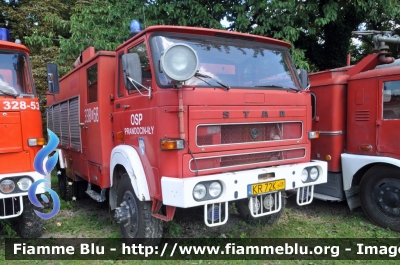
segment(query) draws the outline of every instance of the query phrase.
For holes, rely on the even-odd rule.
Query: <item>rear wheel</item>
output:
[[[23,205],[24,209],[21,215],[17,217],[17,229],[19,233],[22,238],[36,238],[41,236],[43,231],[44,220],[38,216],[37,215],[34,211],[35,210],[39,210],[41,209],[36,207],[29,201],[28,197],[23,197]]]
[[[391,230],[400,231],[400,169],[393,166],[383,166],[379,165],[372,168],[365,174],[360,184],[360,195],[362,208],[368,217],[375,223],[383,227],[393,229]]]
[[[151,202],[145,201],[140,201],[135,194],[129,176],[125,173],[122,177],[120,183],[118,184],[117,197],[117,205],[128,209],[130,217],[121,221],[120,226],[121,233],[123,237],[128,238],[161,238],[163,229],[162,226],[162,221],[153,217],[151,214]]]
[[[285,208],[286,202],[286,196],[285,192],[281,192],[281,198],[282,206],[280,210],[276,213],[259,217],[254,217],[251,215],[250,208],[250,199],[248,198],[242,199],[235,202],[236,207],[241,217],[246,221],[253,223],[258,223],[273,224],[277,222],[279,220],[283,213]],[[253,207],[252,205],[253,211],[256,207],[257,208],[259,213],[262,206],[259,200],[253,200]],[[273,199],[274,196],[269,196],[269,203],[274,204]]]

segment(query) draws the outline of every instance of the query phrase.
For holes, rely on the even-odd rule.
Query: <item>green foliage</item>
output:
[[[4,243],[4,239],[7,238],[17,238],[18,236],[14,229],[13,228],[11,223],[6,219],[0,219],[0,245]]]
[[[195,0],[179,1],[157,0],[159,1],[149,1],[146,7],[146,13],[148,14],[148,18],[151,19],[152,23],[162,25],[166,24],[171,25],[189,26],[204,27],[222,29],[220,22],[228,13],[232,1],[197,1]]]
[[[179,237],[182,233],[182,227],[174,221],[170,221],[168,224],[168,236],[173,238],[175,237]]]
[[[395,0],[357,1],[319,0],[301,1],[292,0],[286,1],[273,0],[263,1],[247,0],[241,5],[233,6],[228,19],[232,24],[230,28],[239,31],[263,35],[285,40],[293,44],[292,52],[295,63],[298,67],[307,68],[314,70],[332,68],[345,65],[352,37],[351,32],[358,29],[361,24],[367,25],[367,29],[392,28],[399,24],[400,10],[400,4]]]

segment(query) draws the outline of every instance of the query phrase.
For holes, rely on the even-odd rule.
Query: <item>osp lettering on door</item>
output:
[[[149,135],[153,134],[154,130],[154,126],[141,126],[142,122],[143,120],[144,122],[144,118],[142,113],[138,113],[134,114],[131,114],[130,119],[130,123],[133,127],[124,128],[124,131],[125,135],[144,135],[148,134]]]

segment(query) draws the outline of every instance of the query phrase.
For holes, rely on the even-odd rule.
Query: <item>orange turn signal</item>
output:
[[[161,150],[180,150],[184,148],[184,141],[181,139],[161,139],[160,144]]]
[[[309,131],[308,134],[308,139],[315,139],[319,138],[319,131]]]
[[[372,145],[368,144],[361,144],[359,147],[360,150],[363,151],[372,151],[373,147],[372,149]]]
[[[119,142],[124,142],[124,132],[122,131],[120,131],[116,133],[116,140]]]
[[[44,145],[45,143],[45,139],[43,138],[29,138],[28,141],[28,146],[37,146]]]

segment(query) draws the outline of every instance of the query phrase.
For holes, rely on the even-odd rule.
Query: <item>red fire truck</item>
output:
[[[79,197],[83,191],[99,202],[108,199],[123,236],[133,238],[162,237],[162,221],[171,221],[177,208],[204,207],[204,221],[207,226],[224,225],[228,219],[228,202],[234,202],[241,216],[246,220],[257,219],[270,224],[279,219],[285,207],[285,190],[297,190],[297,201],[300,206],[312,202],[314,185],[327,182],[327,162],[310,160],[310,139],[318,137],[311,129],[311,96],[307,89],[308,82],[307,73],[303,70],[298,74],[289,55],[289,43],[265,37],[211,29],[173,26],[152,26],[142,31],[133,22],[135,35],[118,47],[115,52],[103,51],[96,52],[92,46],[81,53],[78,66],[60,80],[60,93],[48,98],[48,127],[59,136],[59,185],[62,197],[69,200]],[[49,75],[56,76],[56,71]]]
[[[346,200],[351,210],[361,205],[365,213],[371,220],[380,225],[400,232],[400,146],[396,136],[400,125],[400,61],[396,61],[391,57],[387,57],[388,47],[385,43],[400,43],[400,36],[394,36],[389,32],[374,32],[354,32],[358,34],[374,34],[373,39],[375,47],[375,52],[369,55],[355,65],[315,73],[310,75],[311,91],[316,95],[314,105],[316,110],[313,122],[313,130],[319,131],[320,137],[313,141],[311,158],[324,159],[328,162],[328,183],[316,186],[315,198],[335,201]]]
[[[34,181],[45,178],[35,170],[33,164],[35,155],[42,147],[44,140],[42,130],[42,119],[39,104],[34,85],[29,58],[29,50],[21,44],[10,42],[9,30],[0,27],[0,151],[0,219],[13,218],[22,237],[37,237],[41,235],[44,221],[35,214],[34,207],[28,199],[28,190]],[[44,193],[43,184],[35,192]]]

